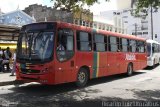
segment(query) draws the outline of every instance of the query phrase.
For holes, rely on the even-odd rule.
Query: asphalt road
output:
[[[87,86],[83,88],[77,88],[74,83],[63,84],[59,85],[51,86],[42,85],[35,83],[29,83],[21,85],[13,86],[15,85],[1,86],[0,89],[0,107],[2,106],[7,107],[56,107],[85,106],[89,107],[93,106],[98,107],[107,106],[108,102],[111,101],[109,104],[113,101],[114,102],[125,102],[142,101],[146,102],[150,101],[154,101],[155,106],[153,107],[157,107],[160,106],[160,103],[156,101],[160,101],[160,66],[157,66],[157,67],[153,69],[149,68],[135,72],[133,76],[129,77],[125,75],[118,75],[106,77],[90,80]]]

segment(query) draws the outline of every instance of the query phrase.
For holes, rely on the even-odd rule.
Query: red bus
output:
[[[21,80],[27,82],[38,82],[44,84],[58,84],[62,83],[75,82],[78,86],[82,86],[86,85],[87,81],[90,79],[106,76],[123,73],[130,75],[128,76],[132,75],[133,71],[140,70],[147,66],[146,41],[145,39],[130,35],[126,35],[118,33],[107,31],[101,30],[97,30],[87,27],[61,22],[42,22],[40,23],[35,23],[23,26],[21,30],[17,46],[17,60],[16,69],[17,77],[16,75],[17,80]]]

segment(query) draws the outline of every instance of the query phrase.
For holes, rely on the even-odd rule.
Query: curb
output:
[[[24,82],[16,80],[12,81],[10,81],[0,82],[0,86],[11,85],[23,84]]]

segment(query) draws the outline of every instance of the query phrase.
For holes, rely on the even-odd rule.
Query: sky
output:
[[[50,2],[50,0],[0,0],[0,7],[1,11],[5,13],[16,10],[18,8],[22,10],[26,8],[24,7],[27,7],[32,4],[36,4],[36,3],[38,4],[47,5],[48,7],[53,6],[53,2]],[[117,1],[121,1],[123,0],[110,0],[110,2],[105,2],[105,0],[99,0],[100,2],[99,4],[97,3],[90,7],[89,7],[91,11],[92,12],[96,15],[97,15],[102,11],[115,10],[119,7],[117,5]],[[125,4],[126,3],[122,2],[121,4]]]

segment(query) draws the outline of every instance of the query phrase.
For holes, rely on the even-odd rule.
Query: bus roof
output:
[[[138,40],[146,41],[146,39],[144,38],[137,37],[133,35],[123,34],[115,32],[113,32],[105,30],[96,29],[89,27],[77,25],[69,23],[58,21],[56,22],[42,22],[27,24],[30,25],[38,24],[49,23],[55,23],[59,26],[70,28],[78,30],[86,31],[98,33],[106,35],[110,35],[119,37],[131,39]],[[27,26],[26,24],[25,26]]]
[[[154,40],[149,39],[145,41],[148,43],[151,43],[160,44],[160,43]]]
[[[106,35],[110,35],[119,37],[131,39],[138,40],[146,41],[146,39],[144,38],[137,37],[133,35],[123,34],[115,32],[113,32],[105,30],[96,29],[89,27],[77,25],[69,23],[61,22],[59,22],[57,23],[64,27],[67,26],[67,27],[70,26],[70,28],[73,28],[77,30],[81,30],[84,31],[82,30],[89,31],[102,34]]]

